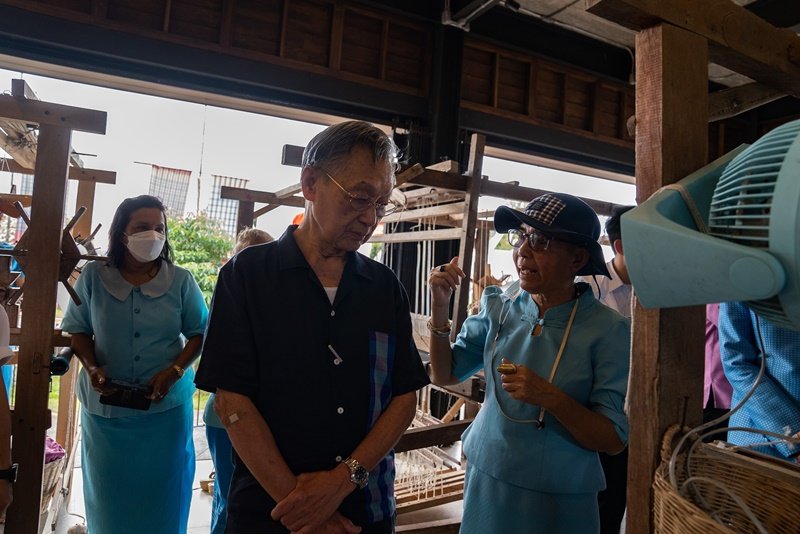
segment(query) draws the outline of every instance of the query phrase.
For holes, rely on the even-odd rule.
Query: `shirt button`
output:
[[[341,462],[343,458],[342,457],[337,455],[335,458],[336,463],[337,462]]]
[[[335,310],[331,310],[330,316],[333,316],[331,317],[335,316]]]
[[[140,356],[138,355],[137,354],[134,358],[135,361],[139,361],[140,360]]]
[[[134,335],[135,338],[139,338],[140,337],[140,333],[139,332],[135,332]]]
[[[344,408],[342,407],[338,407],[337,409],[337,413],[339,414],[343,414],[344,412]]]
[[[140,313],[140,309],[139,308],[135,308],[134,311],[135,314],[139,314]]]
[[[141,291],[139,287],[135,287],[137,288],[134,288],[134,292],[138,292],[137,293]]]

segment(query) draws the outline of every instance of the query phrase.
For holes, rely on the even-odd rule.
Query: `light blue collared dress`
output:
[[[194,448],[192,438],[192,403],[194,371],[190,367],[161,401],[152,403],[148,412],[101,404],[85,368],[79,376],[78,397],[82,405],[82,469],[88,529],[91,534],[173,534],[186,532],[194,471]],[[191,274],[184,269],[162,261],[158,274],[149,282],[137,287],[127,282],[116,268],[102,262],[91,262],[85,266],[75,288],[83,304],[70,303],[62,323],[63,331],[94,336],[95,357],[108,378],[144,386],[159,371],[172,366],[188,338],[203,334],[207,317],[207,309],[201,292]]]
[[[580,446],[554,417],[546,412],[544,428],[538,430],[533,422],[538,418],[541,408],[512,399],[502,388],[496,368],[502,358],[525,365],[545,378],[549,377],[575,300],[546,311],[542,320],[538,321],[538,308],[531,296],[516,284],[504,293],[497,287],[487,287],[483,293],[480,313],[466,319],[453,346],[453,375],[463,380],[483,368],[486,378],[486,396],[478,417],[462,436],[464,452],[468,462],[461,533],[466,534],[502,533],[507,534],[540,533],[587,534],[599,531],[597,492],[606,486],[598,454]],[[630,321],[598,302],[587,284],[577,284],[580,295],[574,323],[553,382],[556,386],[591,410],[608,417],[624,444],[627,440],[627,420],[624,411],[629,366],[630,338]],[[531,335],[536,322],[542,325],[540,336]]]

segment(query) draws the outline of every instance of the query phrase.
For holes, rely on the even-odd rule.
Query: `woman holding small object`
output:
[[[94,534],[153,533],[186,533],[195,464],[192,430],[193,361],[201,348],[207,315],[204,298],[190,272],[172,264],[165,208],[157,198],[146,195],[124,200],[117,210],[109,231],[109,262],[88,262],[74,288],[82,304],[69,303],[61,328],[72,334],[72,347],[83,365],[77,394],[81,402],[82,448],[81,459],[88,531]]]
[[[579,198],[564,194],[545,194],[533,200],[523,212],[500,206],[494,215],[495,230],[508,233],[519,278],[506,292],[495,286],[485,288],[479,314],[467,318],[452,346],[450,342],[449,299],[465,275],[454,260],[433,270],[429,280],[432,302],[430,350],[432,381],[439,385],[457,384],[483,368],[486,380],[486,398],[476,419],[461,438],[468,462],[461,533],[468,534],[491,532],[528,533],[599,533],[597,492],[606,486],[597,451],[615,454],[622,451],[628,436],[624,407],[629,365],[630,321],[596,301],[588,284],[575,282],[576,275],[608,275],[598,240],[601,228],[595,212]]]

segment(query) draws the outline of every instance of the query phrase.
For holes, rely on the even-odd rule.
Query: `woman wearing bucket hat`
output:
[[[430,352],[432,380],[441,385],[460,383],[482,368],[486,376],[486,397],[480,413],[461,438],[468,462],[461,533],[467,534],[493,532],[536,533],[599,533],[597,493],[605,484],[597,452],[619,453],[627,440],[627,421],[623,409],[627,383],[630,330],[629,321],[597,302],[588,284],[574,282],[576,275],[608,275],[598,240],[601,228],[595,212],[581,200],[568,194],[545,194],[534,199],[523,212],[500,206],[493,217],[496,231],[507,232],[520,280],[504,293],[498,286],[485,288],[479,314],[467,318],[452,346],[449,341],[450,322],[447,315],[451,294],[465,276],[456,259],[433,270],[429,280],[432,304]]]

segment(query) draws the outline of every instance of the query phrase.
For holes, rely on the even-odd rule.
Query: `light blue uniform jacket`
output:
[[[544,429],[539,429],[532,423],[519,423],[508,419],[537,420],[541,407],[514,400],[502,388],[496,367],[503,358],[525,365],[546,379],[549,377],[575,300],[545,311],[542,321],[542,333],[538,336],[530,335],[538,316],[538,307],[530,295],[515,284],[505,294],[499,287],[487,287],[483,294],[480,313],[466,319],[453,347],[453,374],[463,381],[483,367],[486,378],[486,397],[477,418],[462,436],[465,455],[470,463],[499,480],[535,491],[551,493],[586,493],[604,489],[605,481],[597,453],[581,447],[552,415],[546,413]],[[621,440],[626,443],[628,429],[624,406],[629,368],[630,338],[630,321],[598,302],[587,284],[578,284],[580,295],[576,317],[553,383],[560,389],[589,409],[605,416],[612,422]],[[505,319],[494,351],[494,340],[501,326],[501,314]]]

